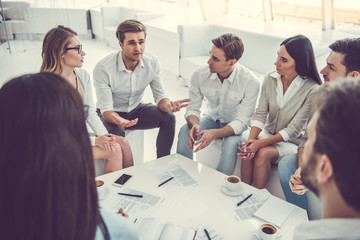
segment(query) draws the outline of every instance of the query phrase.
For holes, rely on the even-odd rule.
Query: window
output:
[[[360,2],[357,0],[334,0],[334,17],[335,29],[347,29],[351,28],[351,30],[355,30],[360,31]]]
[[[228,10],[229,15],[235,16],[239,16],[255,18],[259,18],[263,19],[263,9],[262,0],[227,0]]]
[[[278,20],[282,21],[291,22],[291,21],[299,23],[311,23],[312,25],[316,25],[321,26],[322,20],[321,4],[321,0],[301,0],[303,1],[295,0],[272,0],[272,7],[274,20]]]

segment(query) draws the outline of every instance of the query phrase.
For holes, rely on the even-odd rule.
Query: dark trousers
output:
[[[146,104],[140,103],[135,109],[128,113],[126,112],[117,112],[120,116],[126,119],[131,120],[138,118],[137,124],[131,127],[127,128],[122,127],[108,122],[103,118],[101,113],[99,109],[97,109],[97,112],[102,121],[109,133],[125,137],[125,129],[133,130],[136,129],[146,129],[159,128],[158,136],[156,140],[157,154],[157,158],[159,158],[170,154],[171,148],[173,143],[175,131],[175,118],[174,114],[161,111],[158,107],[150,103]]]

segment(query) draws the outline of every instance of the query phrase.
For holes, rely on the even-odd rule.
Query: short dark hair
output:
[[[352,71],[356,71],[360,72],[360,38],[345,38],[347,39],[338,40],[331,44],[329,47],[332,51],[344,54],[344,58],[342,62],[342,63],[346,68],[346,74],[347,74]]]
[[[236,59],[237,62],[241,57],[244,51],[244,45],[241,39],[237,36],[233,34],[229,33],[221,35],[217,38],[213,39],[212,42],[214,45],[216,47],[223,50],[225,54],[226,58],[226,60]]]
[[[146,27],[139,21],[134,19],[130,19],[124,21],[118,25],[116,33],[116,36],[122,44],[125,38],[125,33],[132,32],[144,32],[145,37],[146,39]]]
[[[280,44],[280,46],[284,45],[287,51],[291,57],[295,60],[296,66],[295,68],[297,73],[303,78],[309,78],[314,81],[320,85],[322,82],[320,78],[319,74],[317,70],[312,44],[308,38],[302,35],[296,35],[286,39]]]
[[[85,123],[84,105],[80,96],[74,88],[59,75],[48,72],[33,74],[23,75],[4,84],[0,91],[0,112],[4,113],[0,119],[0,213],[0,230],[5,239],[51,239],[55,240],[66,239],[94,239],[97,227],[102,222],[99,210],[92,153],[90,142]]]
[[[316,126],[316,139],[314,145],[314,152],[327,155],[330,159],[333,167],[335,182],[343,198],[351,207],[360,212],[360,203],[359,199],[360,193],[360,188],[352,184],[360,182],[360,176],[359,172],[360,166],[360,153],[359,148],[360,126],[360,79],[345,78],[325,84],[318,92],[316,100],[316,110],[319,114]]]

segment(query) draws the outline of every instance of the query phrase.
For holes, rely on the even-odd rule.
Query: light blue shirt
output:
[[[100,212],[102,216],[109,233],[110,239],[115,240],[138,240],[139,238],[139,234],[133,223],[127,218],[124,217],[119,214],[108,212],[105,211],[100,209]],[[104,236],[99,226],[96,231],[95,240],[104,240]]]

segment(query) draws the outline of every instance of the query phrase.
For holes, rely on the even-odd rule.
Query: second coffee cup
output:
[[[232,176],[227,176],[225,179],[225,184],[228,189],[233,192],[236,191],[238,191],[241,187],[241,181],[239,177],[234,175],[230,175]]]
[[[259,236],[260,236],[262,240],[271,240],[281,238],[281,234],[280,234],[275,226],[268,223],[264,224],[263,223],[260,227]]]

